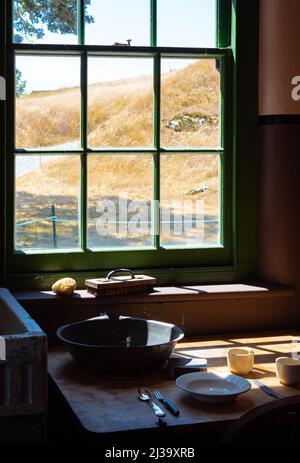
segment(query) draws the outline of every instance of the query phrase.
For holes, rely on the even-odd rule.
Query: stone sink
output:
[[[30,415],[45,413],[47,408],[47,337],[35,322],[16,300],[8,290],[4,288],[0,288],[0,417]]]

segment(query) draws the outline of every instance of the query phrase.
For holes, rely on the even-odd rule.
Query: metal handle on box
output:
[[[117,273],[128,273],[131,277],[131,279],[135,279],[135,275],[134,274],[131,270],[124,268],[117,268],[119,269],[115,269],[111,271],[110,271],[106,277],[107,280],[110,280],[113,275]]]

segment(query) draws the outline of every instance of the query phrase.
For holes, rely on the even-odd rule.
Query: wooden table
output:
[[[106,376],[100,377],[80,371],[73,362],[69,354],[62,348],[55,348],[49,352],[49,372],[59,391],[71,408],[78,421],[87,434],[100,436],[133,433],[157,431],[156,419],[148,405],[137,400],[137,387],[143,384],[152,390],[159,389],[163,394],[177,405],[181,412],[179,418],[167,413],[168,432],[180,433],[188,430],[208,432],[209,428],[225,430],[231,422],[239,418],[247,411],[254,407],[275,400],[252,383],[251,390],[237,398],[233,403],[215,405],[198,402],[176,387],[175,382],[166,379],[166,373],[163,371],[153,374],[138,376]],[[226,354],[228,347],[247,346],[254,348],[255,358],[255,368],[246,378],[250,379],[259,379],[284,396],[300,394],[300,387],[287,387],[280,384],[275,374],[275,359],[280,356],[286,356],[297,349],[297,345],[292,343],[293,336],[297,336],[297,333],[288,332],[280,333],[245,334],[208,337],[190,338],[177,345],[176,351],[186,355],[208,359],[208,371],[221,372],[227,371]]]

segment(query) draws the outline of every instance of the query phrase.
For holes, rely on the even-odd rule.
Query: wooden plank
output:
[[[82,300],[88,299],[90,304],[95,304],[95,305],[111,303],[133,303],[131,304],[146,303],[192,301],[219,300],[259,298],[293,297],[295,293],[294,287],[282,286],[236,284],[224,285],[207,285],[191,286],[169,287],[155,287],[154,291],[148,294],[125,295],[119,296],[107,296],[101,300],[90,294],[85,290],[77,290],[72,297],[66,298],[59,297],[50,291],[20,292],[15,292],[14,295],[20,302],[28,302],[39,305],[42,301],[44,307],[62,305],[82,305]]]
[[[166,371],[161,371],[150,375],[128,376],[111,375],[99,377],[79,370],[73,362],[69,354],[62,348],[56,348],[49,353],[49,373],[85,430],[94,434],[134,431],[156,428],[155,418],[147,404],[137,401],[137,386],[144,385],[153,390],[158,389],[177,405],[181,412],[180,417],[174,417],[167,412],[167,420],[169,428],[176,427],[204,429],[208,427],[226,426],[252,408],[268,402],[273,399],[262,391],[253,383],[250,391],[240,396],[232,403],[220,405],[206,404],[196,401],[177,388],[174,381],[166,380]],[[253,371],[245,377],[249,379],[259,379],[284,396],[300,394],[300,387],[287,387],[280,384],[275,374],[275,358],[282,355],[284,345],[284,354],[292,352],[296,349],[291,342],[295,333],[289,333],[285,335],[273,335],[263,334],[252,338],[247,335],[239,335],[235,337],[221,336],[208,339],[204,337],[185,341],[177,345],[176,351],[195,357],[208,358],[208,371],[222,372],[227,371],[226,360],[227,347],[249,345],[254,348],[255,356],[255,366]]]

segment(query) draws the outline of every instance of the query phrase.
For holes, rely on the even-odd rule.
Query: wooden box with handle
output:
[[[88,279],[85,282],[88,292],[97,296],[103,296],[124,295],[129,294],[151,292],[156,284],[157,283],[156,278],[145,275],[135,275],[131,270],[119,268],[121,269],[116,269],[109,272],[106,278]],[[116,276],[116,274],[122,274],[122,273],[127,275],[120,275]]]

